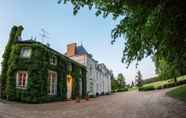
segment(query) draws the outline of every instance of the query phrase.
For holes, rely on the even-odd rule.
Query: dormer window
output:
[[[30,58],[31,54],[31,48],[25,47],[21,49],[20,56],[23,58]]]
[[[57,65],[57,57],[56,56],[52,56],[50,59],[50,64],[55,65]]]

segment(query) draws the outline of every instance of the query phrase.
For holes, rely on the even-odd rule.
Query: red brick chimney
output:
[[[69,57],[75,56],[76,54],[76,48],[77,44],[75,43],[70,43],[72,44],[68,44],[67,47],[67,51],[66,55]]]

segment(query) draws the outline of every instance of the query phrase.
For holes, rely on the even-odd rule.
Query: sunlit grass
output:
[[[172,79],[168,79],[170,80],[166,80],[155,82],[154,82],[147,84],[143,85],[143,87],[152,86],[154,86],[156,88],[160,86],[164,86],[163,85],[168,83],[172,83],[175,81]],[[182,77],[178,77],[177,80],[177,81],[186,80],[186,76],[180,76]]]

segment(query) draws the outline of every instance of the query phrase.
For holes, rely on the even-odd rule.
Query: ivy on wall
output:
[[[34,42],[26,43],[16,42],[17,38],[20,36],[23,29],[22,27],[18,27],[14,26],[10,34],[10,39],[5,50],[4,56],[3,57],[1,83],[2,81],[1,94],[1,98],[10,100],[26,102],[31,103],[40,103],[50,101],[63,100],[66,98],[67,90],[67,86],[66,82],[67,74],[71,74],[73,77],[73,83],[72,98],[74,98],[78,96],[79,88],[79,80],[81,77],[82,81],[82,96],[86,96],[86,68],[81,66],[78,64],[58,53],[46,46],[38,42],[32,41]],[[48,96],[48,85],[49,87],[48,78],[48,71],[51,70],[57,72],[57,84],[57,95],[55,96]],[[16,88],[16,75],[17,71],[21,71],[23,70],[28,72],[28,80],[27,89],[20,89]],[[31,48],[32,52],[31,57],[29,58],[21,58],[20,56],[20,52],[22,47],[27,47]],[[57,65],[51,65],[50,62],[50,58],[55,55],[57,58]],[[68,68],[70,64],[72,68]]]
[[[17,26],[13,26],[10,32],[9,38],[6,48],[5,46],[5,50],[3,56],[2,67],[1,82],[1,96],[2,98],[6,98],[6,86],[8,75],[8,62],[11,55],[10,55],[12,51],[13,45],[13,43],[14,45],[19,36],[21,36],[23,29],[23,27],[22,26],[18,26],[17,28]]]

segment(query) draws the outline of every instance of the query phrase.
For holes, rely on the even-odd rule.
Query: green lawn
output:
[[[167,93],[167,95],[175,98],[186,102],[186,85],[179,87]]]
[[[135,91],[139,89],[136,87],[132,87],[134,88],[129,88],[128,91]]]
[[[143,85],[143,87],[152,86],[154,86],[156,88],[159,86],[163,86],[165,84],[169,83],[173,83],[175,81],[172,79],[168,80],[166,80],[155,82],[154,82],[147,84]],[[177,78],[178,81],[185,80],[186,80],[186,76],[182,76]]]

